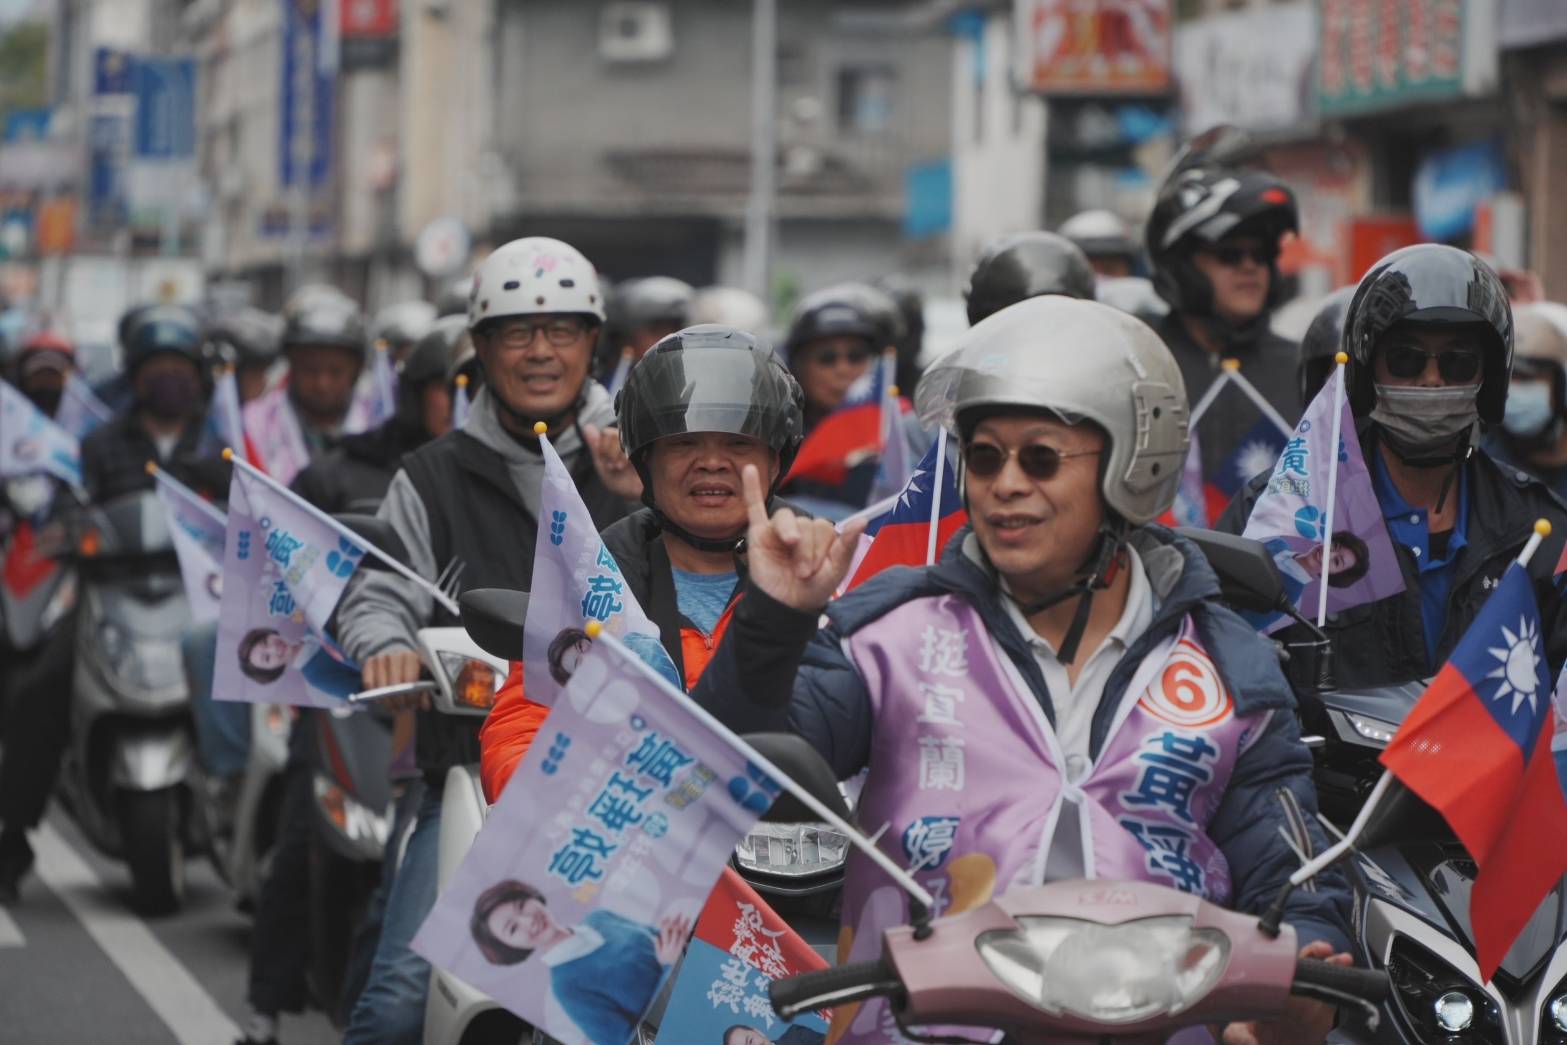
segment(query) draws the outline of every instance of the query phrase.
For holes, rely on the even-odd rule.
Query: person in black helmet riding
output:
[[[1163,182],[1146,225],[1145,240],[1155,289],[1172,311],[1155,327],[1178,361],[1191,400],[1195,405],[1222,371],[1224,360],[1238,360],[1239,372],[1289,425],[1298,420],[1295,344],[1270,330],[1271,313],[1284,297],[1277,264],[1282,236],[1297,229],[1296,198],[1287,186],[1264,171],[1241,169],[1195,145]],[[1222,402],[1204,414],[1197,427],[1204,481],[1229,496],[1245,483],[1287,437],[1239,390],[1225,389]]]
[[[1030,231],[997,237],[986,244],[964,288],[968,318],[972,325],[1010,305],[1031,297],[1052,294],[1085,300],[1095,300],[1095,273],[1083,251],[1065,237],[1045,231]]]
[[[688,325],[695,291],[685,281],[666,276],[651,276],[628,280],[617,285],[609,294],[606,323],[598,363],[598,376],[607,379],[624,353],[629,355],[633,363],[639,360],[660,340]]]
[[[1299,388],[1299,401],[1302,411],[1311,402],[1332,373],[1337,353],[1341,350],[1345,319],[1356,288],[1347,285],[1334,291],[1323,300],[1305,333],[1299,348],[1296,375]]]
[[[1345,316],[1343,346],[1350,358],[1344,378],[1376,494],[1403,574],[1405,591],[1376,602],[1328,615],[1326,630],[1333,642],[1333,668],[1337,683],[1348,690],[1429,678],[1447,658],[1541,517],[1551,521],[1555,531],[1529,564],[1545,626],[1545,648],[1553,677],[1567,656],[1567,618],[1551,583],[1567,523],[1567,507],[1526,472],[1501,466],[1479,446],[1481,427],[1502,422],[1514,352],[1513,316],[1502,283],[1488,266],[1466,251],[1426,243],[1397,251],[1380,260],[1359,283]],[[1220,528],[1239,533],[1268,478],[1266,473],[1249,483],[1220,522]],[[1298,688],[1314,686],[1315,666],[1298,657],[1287,667]],[[1278,634],[1286,642],[1305,639],[1297,625]]]
[[[281,355],[283,324],[281,317],[247,306],[213,323],[208,333],[208,351],[222,362],[234,366],[238,395],[242,404],[258,398],[265,392],[269,372]]]
[[[688,690],[701,674],[728,627],[744,570],[739,545],[748,523],[740,473],[748,464],[757,468],[771,493],[790,464],[802,438],[802,393],[796,381],[764,340],[729,327],[699,324],[666,337],[645,354],[616,400],[621,443],[643,482],[642,509],[606,529],[604,539],[631,591],[659,631],[665,648]],[[525,699],[520,664],[516,664],[481,732],[481,770],[486,793],[494,801],[526,751],[546,709]]]

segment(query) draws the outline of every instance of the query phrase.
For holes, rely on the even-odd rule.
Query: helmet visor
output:
[[[622,438],[628,453],[635,454],[660,438],[684,433],[717,432],[757,438],[777,451],[798,435],[799,421],[788,377],[768,353],[740,350],[731,342],[719,340],[705,346],[702,336],[683,333],[681,349],[652,352],[636,367],[619,403]]]

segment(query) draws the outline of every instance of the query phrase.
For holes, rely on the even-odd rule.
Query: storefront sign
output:
[[[1221,123],[1256,131],[1286,130],[1306,122],[1312,113],[1311,76],[1316,36],[1316,14],[1314,0],[1294,0],[1286,4],[1277,4],[1199,19],[1183,25],[1175,33],[1174,66],[1178,85],[1183,132],[1197,135]]]
[[[1017,0],[1015,11],[1017,21],[1016,36],[1022,46],[1018,78],[1023,89],[1046,94],[1162,94],[1171,87],[1171,0]]]
[[[1494,35],[1481,30],[1496,18],[1495,0],[1320,0],[1318,103],[1323,116],[1352,115],[1395,108],[1408,104],[1477,95],[1494,88],[1497,74],[1497,54]]]

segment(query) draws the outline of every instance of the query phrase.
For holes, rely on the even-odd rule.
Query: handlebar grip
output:
[[[1389,979],[1384,971],[1336,965],[1314,959],[1298,959],[1292,993],[1306,993],[1312,988],[1362,999],[1373,1004],[1382,1003],[1389,991]]]
[[[769,995],[776,1013],[785,1020],[791,1020],[803,1012],[873,997],[894,995],[902,991],[902,983],[894,970],[883,958],[803,974],[772,982],[769,987]]]

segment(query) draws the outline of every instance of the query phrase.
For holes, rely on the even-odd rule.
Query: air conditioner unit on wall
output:
[[[626,63],[659,61],[669,57],[673,50],[672,21],[669,3],[656,0],[619,0],[603,4],[600,14],[599,55],[605,62]]]

